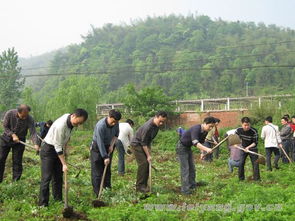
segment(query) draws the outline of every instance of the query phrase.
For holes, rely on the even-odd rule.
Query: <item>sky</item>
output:
[[[97,27],[101,27],[107,23],[121,24],[128,23],[132,20],[149,16],[168,15],[172,13],[186,15],[192,13],[200,15],[207,15],[214,19],[221,18],[228,21],[246,21],[263,22],[266,24],[275,24],[279,26],[288,27],[295,29],[295,0],[123,0],[17,0],[0,0],[0,52],[14,46],[20,57],[29,57],[38,55],[75,43],[82,42],[81,35],[86,35],[90,29],[90,25]]]

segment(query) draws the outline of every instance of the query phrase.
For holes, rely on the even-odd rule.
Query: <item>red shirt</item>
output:
[[[293,131],[295,131],[295,124],[291,123],[289,123],[289,124]]]

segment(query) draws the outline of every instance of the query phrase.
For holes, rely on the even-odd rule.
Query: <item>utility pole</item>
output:
[[[246,97],[250,96],[249,95],[249,84],[250,83],[246,82]]]

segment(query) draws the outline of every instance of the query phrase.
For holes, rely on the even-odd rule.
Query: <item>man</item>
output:
[[[282,117],[281,120],[282,127],[280,131],[280,135],[282,142],[282,146],[284,149],[287,155],[290,156],[292,151],[292,149],[291,151],[292,145],[291,140],[293,135],[292,130],[288,121],[289,119],[286,117]],[[289,161],[285,154],[282,152],[281,154],[283,164],[284,163],[289,163]]]
[[[121,113],[115,109],[109,111],[108,117],[106,117],[97,122],[94,131],[90,154],[91,166],[91,175],[93,190],[96,195],[98,195],[104,169],[107,165],[105,180],[104,181],[104,188],[111,188],[111,164],[113,149],[117,141],[119,134],[119,122],[121,118]]]
[[[43,140],[45,138],[49,130],[49,129],[53,123],[53,121],[51,120],[46,121],[48,122],[38,122],[36,123],[36,127],[40,127],[40,136]]]
[[[127,119],[126,122],[122,123],[119,124],[119,135],[118,140],[116,144],[116,146],[118,153],[118,174],[122,176],[125,174],[125,154],[128,153],[128,147],[130,146],[131,140],[133,136],[134,131],[133,130],[134,123],[131,119]]]
[[[195,125],[185,132],[178,143],[176,147],[176,152],[180,163],[181,185],[181,191],[184,195],[188,195],[192,193],[192,190],[196,188],[195,173],[195,168],[193,155],[191,147],[194,146],[203,151],[209,154],[212,153],[212,149],[205,146],[203,144],[207,135],[210,130],[212,130],[215,125],[215,119],[212,117],[208,117],[204,119],[202,124]]]
[[[244,116],[241,120],[241,127],[236,129],[236,134],[239,135],[239,136],[242,141],[242,148],[243,148],[247,151],[249,150],[258,153],[258,147],[257,149],[258,141],[258,133],[256,129],[252,127],[251,128],[251,123],[249,118]],[[254,180],[259,181],[260,179],[259,165],[257,161],[258,160],[258,156],[253,154],[249,154],[249,153],[243,151],[241,155],[241,161],[239,169],[239,178],[241,181],[245,179],[244,168],[246,159],[248,155],[249,155],[252,164],[253,170],[254,175],[253,176]]]
[[[217,127],[220,122],[220,119],[216,118],[215,119],[215,125],[213,129],[209,131],[205,140],[204,146],[209,147],[207,148],[212,148],[216,145],[218,144],[218,140],[219,136],[218,128]],[[215,158],[218,159],[219,155],[219,147],[216,149],[215,149],[214,153],[210,154],[208,154],[202,159],[205,161],[213,162],[213,155],[215,152]],[[201,153],[204,154],[206,153]]]
[[[271,116],[269,116],[264,120],[265,126],[263,126],[261,134],[261,138],[265,141],[264,142],[266,153],[266,158],[267,170],[272,171],[271,160],[271,156],[273,152],[275,156],[274,161],[274,167],[279,170],[278,163],[280,156],[279,145],[282,146],[281,141],[280,135],[279,134],[279,130],[277,125],[272,124],[272,120],[273,121]]]
[[[151,147],[152,141],[156,136],[159,130],[160,126],[164,125],[167,119],[167,113],[163,111],[159,111],[154,117],[149,120],[142,126],[136,131],[135,135],[132,140],[131,144],[133,152],[135,156],[138,166],[137,174],[136,191],[145,193],[149,191],[147,183],[149,174],[149,165],[152,159],[151,154]]]
[[[17,109],[7,111],[4,117],[3,124],[4,131],[0,139],[0,184],[3,180],[3,177],[5,168],[5,164],[8,154],[12,148],[12,161],[13,173],[12,177],[14,182],[20,179],[22,174],[23,168],[22,163],[23,155],[25,148],[24,144],[20,144],[20,141],[26,142],[26,136],[29,129],[31,137],[35,146],[34,146],[37,152],[39,149],[36,130],[34,120],[29,114],[30,110],[31,110],[29,106],[22,103]]]
[[[77,109],[71,114],[65,114],[56,120],[50,128],[41,146],[41,182],[40,187],[39,206],[47,207],[49,202],[49,185],[52,179],[52,187],[54,200],[62,201],[62,194],[63,172],[66,172],[68,169],[67,163],[65,159],[66,150],[71,134],[73,128],[77,127],[85,122],[88,118],[88,114],[86,110],[82,109]]]
[[[295,160],[295,115],[293,115],[291,119],[291,125],[290,125],[293,131],[292,144],[293,152],[292,157],[293,163]]]
[[[185,131],[186,130],[181,127],[179,127],[176,131],[179,137],[179,140],[181,138]]]

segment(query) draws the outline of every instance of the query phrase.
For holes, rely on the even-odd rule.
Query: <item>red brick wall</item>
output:
[[[179,126],[190,127],[196,124],[200,124],[203,120],[205,117],[212,116],[220,119],[221,120],[220,127],[235,127],[239,125],[240,123],[240,118],[246,114],[248,113],[245,111],[241,111],[237,110],[239,111],[223,111],[205,112],[199,113],[201,112],[188,112],[180,114],[180,115],[173,118],[168,121],[168,126],[171,127],[177,127]]]

